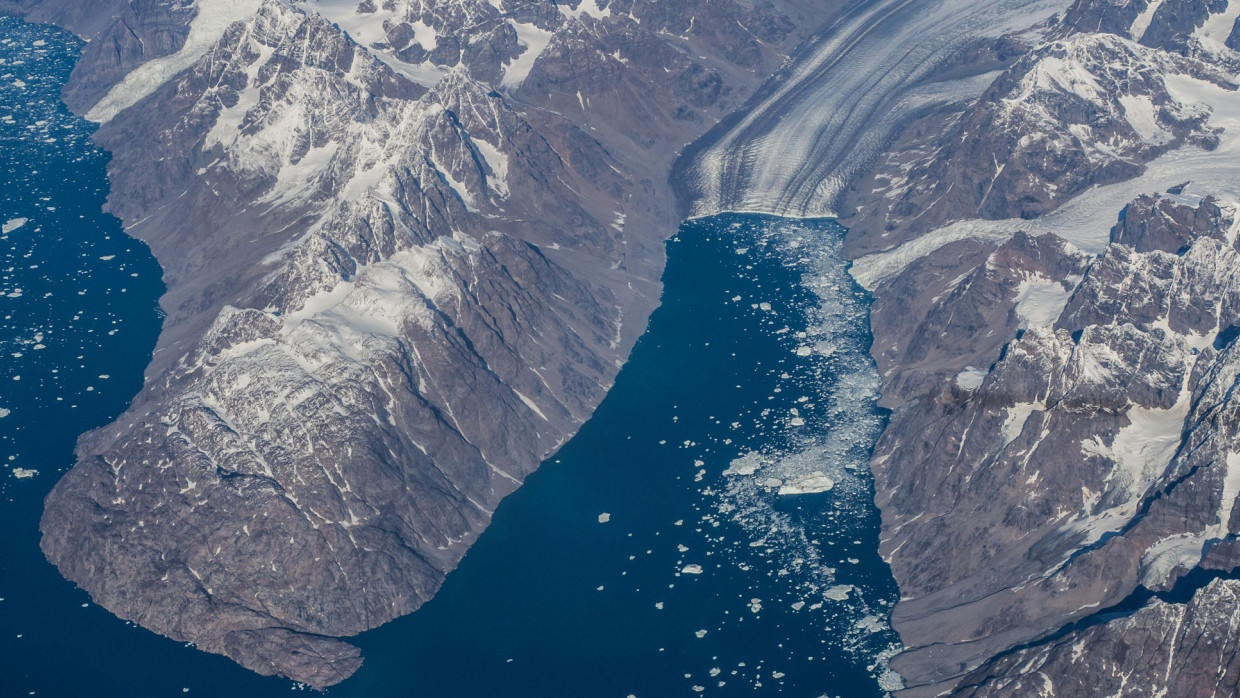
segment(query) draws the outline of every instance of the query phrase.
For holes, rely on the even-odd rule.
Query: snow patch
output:
[[[1157,120],[1155,106],[1148,95],[1121,95],[1119,101],[1123,108],[1126,119],[1143,141],[1155,145],[1162,145],[1170,141],[1171,135],[1160,126]]]
[[[1015,311],[1022,329],[1043,328],[1052,326],[1058,319],[1069,299],[1070,293],[1061,283],[1039,274],[1035,274],[1027,277],[1022,281],[1017,290]]]
[[[1226,459],[1226,472],[1224,476],[1219,512],[1218,529],[1213,537],[1223,537],[1229,532],[1228,527],[1237,498],[1240,494],[1240,453],[1234,452],[1228,452]]]
[[[600,8],[596,0],[581,0],[576,10],[571,9],[565,4],[556,5],[564,17],[571,19],[579,19],[584,16],[588,16],[597,19],[601,19],[612,16],[610,8]]]
[[[1001,428],[1005,446],[1012,443],[1021,434],[1028,419],[1033,413],[1045,411],[1046,407],[1040,403],[1018,403],[1008,408],[1004,423]]]
[[[1136,41],[1139,41],[1148,28],[1155,13],[1161,5],[1164,0],[1150,0],[1145,9],[1138,15],[1130,29],[1131,38]]]
[[[1171,409],[1162,409],[1133,405],[1126,414],[1130,424],[1119,430],[1109,446],[1104,444],[1101,437],[1095,436],[1081,442],[1082,454],[1105,457],[1115,463],[1115,471],[1109,476],[1130,498],[1138,496],[1164,471],[1174,455],[1180,443],[1184,422],[1190,408],[1191,394],[1184,394]]]
[[[956,383],[964,390],[973,391],[980,387],[990,371],[969,366],[957,374],[955,378]]]
[[[550,43],[553,33],[531,24],[509,22],[518,35],[519,43],[525,47],[524,51],[506,67],[504,75],[501,81],[501,86],[507,88],[514,88],[519,86],[528,75],[537,59]]]

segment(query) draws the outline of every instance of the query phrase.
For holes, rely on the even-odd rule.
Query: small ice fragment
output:
[[[749,452],[737,458],[730,462],[729,468],[724,471],[724,475],[739,475],[744,476],[751,475],[757,471],[762,465],[762,457],[756,452]]]
[[[867,615],[855,623],[855,627],[871,633],[876,633],[885,629],[885,624],[882,618],[876,615]]]
[[[605,512],[598,515],[598,523],[606,523],[610,521],[611,515]]]
[[[812,348],[808,346],[801,346],[796,349],[796,355],[800,357],[809,357],[812,353]]]
[[[680,571],[684,574],[702,574],[703,568],[698,564],[689,564],[684,566]]]
[[[835,483],[831,478],[821,471],[814,471],[806,475],[795,479],[780,487],[778,491],[778,495],[794,495],[819,493],[831,490]]]
[[[13,469],[12,473],[15,478],[24,479],[32,478],[38,474],[38,470],[34,469],[29,469],[18,467]]]
[[[707,633],[707,630],[703,629],[701,629],[697,631],[696,630],[695,634],[699,639],[705,637]]]
[[[838,601],[843,601],[848,599],[853,587],[850,585],[836,585],[825,590],[824,595],[827,598]]]
[[[28,219],[23,217],[10,219],[0,227],[0,234],[8,234],[22,227],[27,223]]]

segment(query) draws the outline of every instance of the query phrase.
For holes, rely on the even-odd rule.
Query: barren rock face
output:
[[[285,0],[150,0],[89,13],[54,2],[6,2],[0,9],[65,23],[92,39],[65,97],[72,106],[105,121],[96,139],[113,153],[111,209],[152,248],[165,270],[167,321],[142,394],[117,422],[81,438],[78,464],[50,494],[42,524],[44,551],[60,570],[115,614],[258,670],[323,688],[347,677],[361,665],[358,650],[339,640],[415,610],[435,593],[504,497],[577,430],[603,397],[658,300],[663,241],[679,220],[665,180],[677,150],[739,104],[813,26],[799,3],[578,3],[473,1],[320,3]]]
[[[1166,695],[1169,687],[1174,694],[1187,696],[1232,695],[1240,688],[1240,667],[1237,663],[1237,581],[1215,579],[1188,598],[1170,603],[1155,599],[1132,614],[1101,623],[1044,644],[1007,655],[988,664],[967,676],[952,696],[1052,695],[1065,697],[1106,695],[1149,696]]]

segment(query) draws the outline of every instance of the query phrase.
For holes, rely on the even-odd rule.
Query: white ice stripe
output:
[[[131,72],[87,112],[86,119],[101,123],[108,122],[118,114],[149,95],[173,77],[188,68],[208,51],[223,35],[228,26],[257,12],[263,0],[197,0],[197,14],[193,20],[185,43],[178,52],[143,64]]]
[[[509,22],[517,33],[520,43],[526,47],[523,52],[506,67],[501,83],[503,87],[512,88],[520,85],[528,75],[537,59],[550,43],[553,33],[542,29],[534,25],[515,22]]]
[[[1108,245],[1110,230],[1124,206],[1140,194],[1161,192],[1190,180],[1195,192],[1208,193],[1227,201],[1240,200],[1240,92],[1225,89],[1188,76],[1167,75],[1165,79],[1170,95],[1180,103],[1208,105],[1211,115],[1208,125],[1222,129],[1219,146],[1210,152],[1194,146],[1166,153],[1146,166],[1145,172],[1135,179],[1089,189],[1048,214],[1033,220],[1008,219],[995,221],[969,220],[949,224],[891,250],[866,256],[854,262],[851,272],[858,283],[870,289],[902,272],[909,264],[952,242],[969,239],[1000,243],[1019,230],[1034,234],[1055,233],[1086,252],[1099,253]]]
[[[1152,20],[1153,16],[1164,0],[1151,0],[1144,11],[1140,13],[1134,22],[1130,30],[1131,39],[1139,41],[1148,28]]]

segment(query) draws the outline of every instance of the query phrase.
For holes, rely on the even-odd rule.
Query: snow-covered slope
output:
[[[945,244],[970,237],[1001,238],[1019,229],[1055,232],[1088,250],[1099,251],[1104,244],[1107,219],[1137,192],[1163,190],[1192,179],[1202,191],[1239,194],[1234,184],[1240,135],[1240,101],[1228,66],[1148,48],[1111,34],[1078,34],[1036,47],[988,89],[985,95],[930,143],[892,152],[877,166],[869,194],[856,193],[845,200],[854,207],[848,219],[857,231],[857,251],[873,251],[874,257],[858,263],[858,277],[870,286],[899,269],[896,259],[906,262]]]

